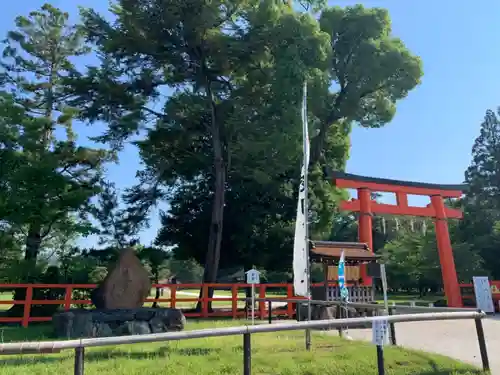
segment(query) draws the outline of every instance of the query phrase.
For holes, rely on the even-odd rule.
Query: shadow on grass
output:
[[[438,369],[434,370],[414,373],[414,375],[458,375],[462,374],[467,375],[483,375],[490,374],[489,372],[485,372],[481,370],[477,370],[457,369]]]
[[[53,329],[51,325],[46,323],[39,323],[37,324],[30,324],[30,328],[24,328],[19,326],[11,325],[0,325],[0,342],[4,343],[11,342],[41,341],[45,340],[49,340],[53,338]]]
[[[436,361],[425,354],[424,353],[414,352],[413,355],[420,358],[424,361],[426,361],[431,368],[431,371],[424,371],[416,373],[415,375],[441,375],[460,374],[464,374],[471,375],[469,374],[479,375],[490,374],[485,372],[481,369],[474,368],[464,369],[457,369],[441,368]],[[404,363],[395,362],[399,365],[404,365]]]
[[[85,354],[85,362],[96,362],[105,360],[126,358],[125,359],[141,360],[144,359],[154,359],[160,357],[167,357],[173,354],[184,356],[205,356],[214,353],[220,353],[222,349],[218,348],[206,348],[194,347],[177,349],[179,348],[171,348],[164,346],[154,351],[135,352],[133,351],[128,352],[119,350],[117,351],[91,351]],[[0,359],[0,367],[5,366],[11,366],[47,364],[58,363],[61,361],[61,357],[51,356],[41,356],[27,357],[18,357],[14,358]],[[70,350],[65,352],[69,354]]]
[[[11,366],[25,366],[27,365],[32,366],[42,364],[53,364],[61,362],[61,358],[53,356],[46,356],[28,357],[25,356],[21,357],[2,359],[0,357],[0,367]]]
[[[162,346],[157,350],[153,351],[135,352],[130,352],[118,350],[108,351],[95,351],[89,352],[84,359],[89,362],[120,358],[137,359],[151,359],[159,357],[167,357],[173,354],[184,356],[206,356],[215,353],[220,353],[222,349],[218,348],[202,348],[198,347],[184,348],[170,348],[166,346]]]

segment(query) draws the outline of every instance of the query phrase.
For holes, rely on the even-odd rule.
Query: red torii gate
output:
[[[358,240],[368,245],[369,249],[373,252],[372,226],[372,217],[374,213],[394,215],[404,215],[434,218],[439,257],[441,265],[444,288],[449,307],[462,307],[462,299],[454,262],[447,221],[448,218],[462,219],[462,211],[444,206],[444,198],[460,198],[467,185],[446,185],[412,182],[361,176],[334,171],[328,173],[330,178],[337,187],[342,188],[357,189],[358,198],[347,201],[341,201],[340,209],[359,213]],[[371,192],[390,192],[396,195],[397,205],[380,203],[371,199]],[[430,196],[431,203],[425,207],[408,206],[408,194],[413,195]],[[362,265],[360,272],[364,284],[372,286],[372,278],[367,276],[366,265]]]

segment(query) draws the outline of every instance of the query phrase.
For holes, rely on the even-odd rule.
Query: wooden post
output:
[[[170,286],[170,302],[171,308],[176,308],[176,303],[177,297],[176,299],[177,286],[178,285],[174,284]]]
[[[293,318],[293,313],[294,315],[293,308],[293,304],[289,302],[287,302],[287,310],[288,318],[291,319]],[[293,286],[292,284],[288,284],[287,287],[287,299],[291,299],[294,297],[293,292]]]
[[[324,278],[324,289],[325,287],[324,294],[324,300],[327,301],[328,301],[328,290],[329,284],[328,280],[329,274],[328,276],[329,267],[327,263],[326,262],[323,264]]]
[[[232,298],[232,315],[233,319],[236,319],[237,318],[238,306],[238,285],[233,283],[231,292]],[[246,307],[246,302],[245,305]]]
[[[265,302],[264,300],[260,300],[259,303],[259,310],[260,318],[262,321],[265,317],[265,313],[266,309]],[[266,297],[266,285],[264,284],[260,284],[259,289],[259,298],[261,299],[265,299]]]
[[[25,300],[24,307],[24,311],[23,315],[22,326],[26,328],[29,324],[30,315],[32,299],[33,299],[33,287],[32,285],[28,285],[27,287]]]
[[[208,285],[204,284],[202,288],[202,317],[207,318],[208,316],[209,296],[208,290],[209,291]]]
[[[67,286],[65,289],[64,309],[66,311],[67,311],[71,308],[72,294],[73,289],[72,286]]]

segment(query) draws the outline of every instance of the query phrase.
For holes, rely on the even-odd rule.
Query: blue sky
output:
[[[448,0],[430,1],[375,0],[371,1],[338,1],[330,3],[342,6],[359,3],[387,8],[391,15],[394,35],[400,37],[411,50],[422,58],[424,65],[423,83],[398,105],[397,114],[392,122],[382,129],[354,129],[351,138],[352,146],[347,172],[370,176],[439,183],[459,183],[463,181],[464,171],[470,161],[470,151],[486,109],[495,108],[500,104],[499,47],[500,25],[497,18],[500,13],[500,2],[496,0],[483,0],[472,3]],[[109,166],[109,177],[122,188],[134,185],[135,171],[140,168],[136,151],[129,146],[121,155],[120,165]],[[40,7],[45,2],[41,0],[23,0],[18,2],[10,1],[0,14],[0,35],[4,35],[12,26],[15,17]],[[108,2],[101,0],[82,0],[74,2],[54,0],[52,4],[76,16],[78,5],[106,12]],[[159,222],[153,219],[151,228],[142,233],[141,239],[146,245],[154,238]],[[96,133],[95,129],[79,128],[80,140]],[[421,205],[427,201],[421,199],[410,199],[410,203]],[[88,239],[84,243],[89,244],[94,240]]]

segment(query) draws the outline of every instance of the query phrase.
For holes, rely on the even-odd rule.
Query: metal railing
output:
[[[390,316],[394,315],[398,310],[424,313],[435,312],[453,312],[482,311],[475,308],[463,308],[441,307],[434,307],[398,305],[388,306],[387,314]],[[302,299],[298,299],[256,298],[255,300],[259,302],[267,302],[269,311],[272,311],[272,303],[277,302],[281,303],[285,302],[299,306],[302,304],[306,305],[309,302]],[[385,305],[374,303],[362,303],[350,302],[346,305],[349,307],[368,310],[381,311],[385,310]],[[345,306],[345,302],[337,301],[310,300],[311,305],[322,306]],[[397,345],[396,336],[396,331],[394,322],[389,321],[389,337],[391,345]],[[273,316],[269,314],[268,319],[270,325],[273,321]],[[341,326],[338,330],[340,337],[343,333],[343,330]],[[296,318],[300,319],[300,314],[298,313]],[[480,329],[482,330],[482,325]]]
[[[484,333],[481,320],[486,314],[479,311],[465,311],[461,312],[427,313],[342,319],[309,321],[305,322],[281,323],[266,325],[243,326],[215,329],[211,329],[130,336],[80,339],[63,341],[12,343],[0,344],[0,355],[51,353],[55,353],[72,348],[75,352],[74,375],[84,375],[85,348],[111,346],[129,344],[161,342],[212,337],[243,335],[243,375],[251,375],[251,335],[263,333],[297,330],[347,328],[368,322],[372,323],[377,320],[386,320],[391,324],[402,322],[474,319],[476,323],[477,334],[483,369],[489,372],[489,364]],[[380,375],[384,374],[383,348],[377,345],[377,360]]]

